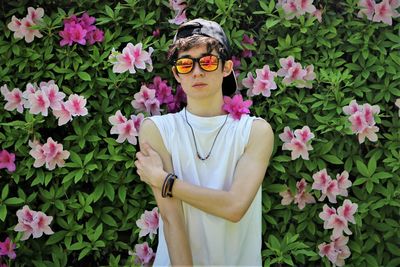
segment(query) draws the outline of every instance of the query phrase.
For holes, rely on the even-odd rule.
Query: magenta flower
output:
[[[9,237],[7,237],[4,242],[0,242],[0,256],[7,256],[11,259],[15,259],[16,258],[16,254],[14,250],[16,248],[16,244],[11,241]]]
[[[49,100],[50,104],[50,108],[54,109],[52,110],[57,110],[61,109],[61,103],[62,103],[65,96],[66,95],[62,92],[59,92],[59,87],[55,84],[49,84],[51,85],[41,87],[41,89],[45,95],[46,95]]]
[[[155,95],[156,91],[154,89],[150,89],[144,85],[142,85],[140,91],[134,95],[134,99],[131,103],[134,108],[139,111],[145,111],[153,115],[157,115],[160,114],[160,102],[156,99]]]
[[[4,98],[7,102],[4,107],[5,110],[12,111],[16,109],[19,113],[22,113],[24,108],[23,95],[21,91],[17,88],[15,88],[11,91],[8,90],[7,85],[3,85],[0,89],[1,93],[4,97]]]
[[[82,16],[79,18],[73,15],[69,18],[64,20],[64,27],[63,31],[60,31],[59,34],[63,39],[60,41],[60,45],[63,46],[67,45],[71,46],[75,42],[84,45],[88,43],[92,45],[96,42],[102,42],[104,38],[104,32],[96,27],[93,23],[95,23],[96,19],[88,15],[85,11]]]
[[[29,108],[30,108],[29,112],[32,114],[36,114],[40,113],[44,116],[48,116],[48,109],[50,106],[50,102],[46,94],[44,93],[40,90],[39,90],[34,93],[35,94],[30,94],[28,97],[28,101],[27,103]]]
[[[132,74],[137,73],[135,68],[142,69],[146,69],[146,63],[149,64],[150,62],[150,54],[142,49],[142,43],[139,43],[134,46],[132,43],[128,43],[126,47],[123,49],[122,54],[116,55],[116,62],[114,63],[113,70],[114,73],[122,73],[128,71]]]
[[[27,240],[31,235],[35,238],[42,237],[43,233],[49,235],[54,233],[49,226],[53,218],[52,216],[48,216],[39,210],[39,212],[31,210],[26,204],[23,208],[17,211],[18,223],[15,227],[14,230],[18,232],[23,232],[23,236],[22,236],[21,240]]]
[[[242,45],[253,45],[254,43],[254,39],[250,37],[246,34],[244,34],[243,37],[242,41]],[[248,57],[249,58],[253,56],[252,51],[248,49],[244,49],[242,52],[241,56],[244,58]]]
[[[157,38],[160,37],[160,29],[158,28],[152,32],[153,37]]]
[[[186,95],[181,86],[182,85],[178,85],[176,89],[176,93],[175,93],[173,102],[167,104],[167,111],[173,113],[179,111],[184,104],[187,103],[187,99]]]
[[[148,85],[148,88],[156,91],[155,95],[158,100],[160,103],[160,105],[165,104],[163,103],[168,104],[174,101],[174,97],[172,94],[172,88],[167,84],[167,80],[162,80],[160,76],[155,76],[153,80],[153,83]]]
[[[136,264],[145,265],[149,264],[155,255],[151,247],[150,248],[147,242],[143,242],[145,243],[135,245],[135,252],[132,254],[136,256],[135,258],[135,262]]]
[[[144,115],[141,113],[137,114],[139,115],[131,115],[131,119],[134,123],[135,128],[138,133],[140,129],[140,127],[144,119]]]
[[[243,114],[249,114],[250,112],[249,108],[252,104],[252,101],[250,100],[243,101],[243,96],[239,94],[235,94],[232,99],[228,96],[224,96],[224,103],[222,107],[223,110],[227,112],[236,120],[240,120],[240,119]]]
[[[147,211],[147,210],[141,215],[140,219],[136,221],[136,225],[140,228],[139,238],[140,237],[146,236],[148,234],[149,234],[151,239],[153,239],[154,235],[157,234],[157,230],[159,226],[159,217],[158,208],[156,207],[151,211]]]
[[[6,168],[9,172],[13,172],[16,170],[15,159],[15,155],[14,153],[10,153],[6,150],[1,150],[0,153],[0,169],[4,169]]]
[[[84,116],[88,114],[88,111],[86,107],[85,107],[87,100],[82,96],[75,94],[69,96],[68,101],[66,101],[64,105],[66,109],[70,112],[72,116]]]
[[[65,103],[66,102],[61,102],[60,105],[60,109],[56,110],[53,110],[53,114],[58,120],[58,126],[64,125],[70,121],[72,121],[72,116],[70,111],[66,108]]]
[[[90,45],[92,45],[97,42],[102,42],[104,39],[104,32],[101,30],[96,28],[95,30],[91,31],[88,32],[86,36],[88,41]]]

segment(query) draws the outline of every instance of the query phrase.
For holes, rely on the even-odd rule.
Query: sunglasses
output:
[[[195,62],[197,62],[202,70],[209,72],[215,71],[218,67],[219,63],[219,57],[211,54],[207,55],[205,55],[199,58],[184,57],[177,59],[174,63],[177,73],[181,74],[185,74],[189,73],[193,70]]]

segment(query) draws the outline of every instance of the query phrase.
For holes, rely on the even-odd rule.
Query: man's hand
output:
[[[167,174],[163,168],[163,163],[161,158],[158,153],[151,148],[149,144],[145,143],[141,151],[136,153],[136,158],[135,165],[137,169],[137,173],[139,174],[141,180],[151,186],[160,189],[162,186],[163,181]]]

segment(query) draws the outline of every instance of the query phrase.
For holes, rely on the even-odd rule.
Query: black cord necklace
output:
[[[198,149],[196,140],[195,136],[194,131],[191,125],[188,121],[187,116],[187,111],[185,107],[185,117],[186,121],[189,126],[191,130],[195,146],[197,155],[198,158],[203,161],[208,159],[211,154],[213,148],[217,138],[222,129],[226,123],[227,122],[228,114],[227,114],[224,122],[218,131],[216,136],[214,139],[213,143],[209,152],[206,156],[207,157],[202,157],[199,152]]]

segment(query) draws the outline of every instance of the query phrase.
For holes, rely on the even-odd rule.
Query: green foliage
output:
[[[135,114],[130,102],[142,83],[150,83],[156,74],[174,84],[174,80],[166,61],[166,52],[177,26],[167,23],[174,16],[166,0],[126,0],[117,4],[113,1],[25,1],[2,1],[0,28],[0,85],[7,84],[9,89],[17,87],[23,91],[27,83],[46,81],[53,79],[65,94],[82,94],[88,101],[89,116],[75,117],[72,122],[59,127],[54,117],[5,111],[5,101],[0,100],[0,147],[16,154],[17,170],[12,174],[0,169],[0,237],[7,235],[20,239],[13,229],[17,222],[16,211],[25,204],[54,217],[51,226],[55,234],[18,243],[16,266],[118,266],[131,264],[127,251],[144,240],[138,240],[136,221],[145,209],[150,210],[155,204],[150,190],[141,183],[135,171],[134,156],[137,148],[128,143],[118,144],[110,133],[109,117],[119,109],[124,114]],[[269,99],[259,95],[253,98],[252,113],[269,121],[275,133],[275,148],[263,186],[263,261],[266,266],[277,264],[288,266],[328,266],[330,262],[317,256],[318,244],[329,241],[329,233],[322,228],[323,222],[318,217],[324,203],[311,204],[301,211],[295,206],[281,206],[279,193],[288,185],[291,189],[302,178],[312,183],[312,174],[324,168],[331,174],[347,170],[353,183],[348,198],[359,205],[349,244],[352,254],[345,266],[398,266],[400,262],[399,240],[400,188],[400,119],[394,103],[400,96],[400,43],[398,18],[392,26],[357,18],[357,1],[313,1],[318,8],[320,3],[324,8],[322,23],[309,16],[286,20],[274,1],[236,1],[208,0],[204,1],[188,1],[188,18],[203,17],[220,22],[230,38],[236,56],[245,48],[251,50],[256,56],[241,59],[239,80],[267,63],[274,72],[280,68],[279,59],[293,56],[303,67],[313,63],[317,77],[311,89],[283,85],[280,78],[276,79],[278,86]],[[96,26],[105,32],[105,42],[85,46],[77,45],[60,47],[58,32],[63,29],[62,20],[72,14],[80,14],[85,11],[96,18]],[[356,136],[351,133],[347,119],[342,110],[352,99],[380,107],[378,141],[359,144]],[[145,48],[153,47],[154,72],[139,71],[135,74],[113,74],[111,65],[107,60],[112,49],[121,50],[128,42],[137,43],[142,42]],[[63,145],[71,154],[65,166],[51,171],[44,168],[34,168],[28,141],[35,138],[44,143],[49,136]],[[278,136],[286,125],[295,130],[307,124],[315,135],[309,161],[298,159],[292,162],[287,151],[282,151]],[[13,15],[23,18],[29,5],[45,9],[45,24],[40,30],[44,36],[29,43],[15,39],[7,26]],[[245,33],[255,38],[255,44],[244,46],[241,42]],[[152,31],[160,28],[161,37],[153,37]]]

